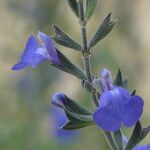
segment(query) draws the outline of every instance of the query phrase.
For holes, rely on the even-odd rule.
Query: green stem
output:
[[[84,67],[86,74],[87,79],[91,84],[93,80],[92,75],[91,68],[91,64],[90,60],[91,54],[90,49],[88,49],[87,39],[86,30],[86,25],[87,23],[84,18],[84,9],[83,0],[78,0],[79,15],[80,17],[80,27],[82,40],[83,48],[82,52],[84,63]],[[106,137],[110,146],[112,149],[113,150],[118,150],[113,138],[110,132],[106,132],[104,131]],[[94,103],[97,108],[99,105],[97,96],[97,92],[95,91],[91,93],[91,96]]]
[[[82,53],[84,61],[84,67],[86,74],[87,79],[91,84],[93,79],[92,78],[91,65],[90,58],[91,54],[90,53],[90,49],[88,49],[87,39],[86,30],[86,22],[84,18],[84,9],[83,0],[78,0],[78,5],[80,17],[80,23],[81,33],[83,48]],[[97,97],[96,91],[95,91],[91,93],[91,96],[94,103],[97,108],[99,105]]]
[[[112,150],[118,150],[118,149],[111,134],[110,132],[106,131],[104,131],[105,136]]]

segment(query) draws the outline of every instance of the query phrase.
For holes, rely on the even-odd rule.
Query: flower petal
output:
[[[139,119],[143,111],[143,107],[144,103],[142,99],[143,98],[141,98],[138,96],[135,96],[131,97],[131,98],[128,104],[127,104],[122,108],[121,115],[122,120],[125,126],[129,127],[135,124],[136,124],[136,123]]]
[[[121,121],[119,116],[114,109],[113,106],[110,105],[102,108],[98,108],[96,112],[94,112],[93,117],[93,119],[98,126],[103,129],[109,131],[117,131],[121,126]]]
[[[129,102],[129,101],[131,97],[128,91],[123,88],[119,87],[115,87],[115,88],[112,89],[114,90],[104,92],[101,96],[100,98],[100,102],[98,103],[100,103],[100,107],[103,107],[108,105],[109,104],[114,105],[115,108],[116,106],[116,110],[117,108],[119,112],[121,105],[123,105]]]
[[[58,108],[54,107],[56,108],[53,108],[52,114],[54,118],[53,131],[54,135],[58,138],[61,138],[66,139],[67,137],[67,140],[74,137],[74,136],[78,134],[78,131],[68,130],[59,129],[59,127],[66,123],[67,121],[68,123],[68,118],[67,118],[63,109]]]
[[[32,35],[31,35],[28,40],[24,51],[21,57],[21,61],[24,62],[32,62],[33,61],[32,58],[35,52],[38,48],[38,42],[36,38]]]
[[[53,94],[51,100],[52,98],[52,104],[53,104],[61,108],[64,108],[65,107],[64,103],[65,103],[66,96],[62,93],[61,92],[57,92]]]
[[[15,64],[12,68],[12,70],[18,70],[22,69],[26,67],[35,67],[47,59],[48,59],[48,57],[45,52],[46,51],[43,47],[39,47],[37,39],[32,35],[31,35],[28,40],[24,51],[21,57],[21,59],[19,63]]]
[[[146,145],[141,146],[137,146],[132,150],[150,150],[150,144],[146,144]]]
[[[112,77],[111,72],[107,69],[105,68],[101,70],[100,73],[100,78],[102,89],[103,91],[107,91],[112,89],[113,87]]]
[[[14,70],[18,70],[22,69],[26,67],[29,67],[31,64],[27,62],[20,62],[16,64],[10,69]]]
[[[44,42],[45,47],[49,55],[50,59],[52,63],[58,65],[56,64],[60,64],[59,58],[58,58],[56,50],[53,42],[52,38],[41,32],[38,32],[38,36],[39,40],[42,40],[40,41]]]

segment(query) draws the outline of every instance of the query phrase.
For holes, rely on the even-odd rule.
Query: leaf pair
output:
[[[60,108],[63,108],[67,117],[69,120],[64,124],[60,127],[60,129],[71,130],[73,130],[85,127],[89,125],[92,125],[93,123],[92,117],[92,113],[87,109],[83,106],[79,104],[73,100],[69,98],[66,95],[65,97],[65,101],[64,99],[63,104],[59,105],[55,103],[52,103],[55,105],[59,107],[62,106],[64,106]]]
[[[86,0],[86,8],[84,13],[84,17],[85,21],[89,20],[91,17],[95,9],[97,4],[97,0]],[[80,17],[79,14],[78,4],[77,0],[67,0],[70,7],[74,13],[78,18]]]

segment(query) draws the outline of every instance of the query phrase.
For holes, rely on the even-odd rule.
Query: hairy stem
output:
[[[90,53],[90,49],[88,49],[87,39],[86,30],[86,22],[84,18],[84,9],[83,0],[78,0],[78,5],[80,17],[80,23],[81,33],[83,48],[82,53],[84,61],[84,67],[86,74],[87,79],[91,84],[92,82],[93,78],[92,80],[91,64],[90,59],[91,55]],[[97,98],[97,96],[96,91],[95,91],[91,93],[91,96],[94,103],[97,108],[99,105]]]
[[[84,62],[84,67],[86,74],[87,79],[91,84],[93,80],[91,69],[91,64],[90,60],[91,54],[90,49],[88,49],[87,39],[86,30],[86,25],[87,23],[84,18],[84,7],[83,0],[78,0],[79,15],[80,17],[80,27],[83,47],[82,53]],[[112,149],[113,150],[118,150],[113,138],[110,132],[108,132],[104,131],[104,132],[109,144]],[[99,105],[96,91],[95,91],[91,93],[91,96],[94,103],[97,108]]]

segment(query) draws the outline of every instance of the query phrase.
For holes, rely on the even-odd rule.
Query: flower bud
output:
[[[104,68],[104,69],[100,71],[100,75],[101,85],[102,91],[105,91],[112,90],[113,86],[112,80],[112,76],[110,71],[108,69]]]
[[[61,108],[65,108],[65,104],[64,106],[66,97],[63,93],[58,92],[56,94],[55,92],[52,96],[52,102],[51,103],[56,106]]]

